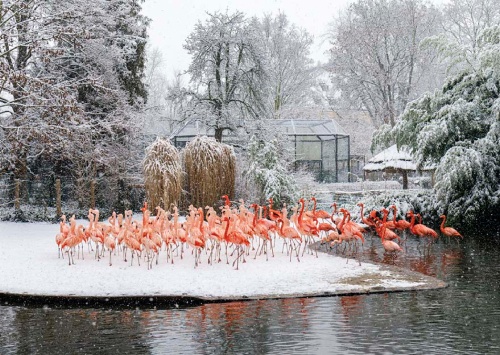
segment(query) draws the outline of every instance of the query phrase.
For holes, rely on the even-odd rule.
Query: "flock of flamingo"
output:
[[[357,246],[365,241],[364,236],[371,228],[378,236],[385,251],[394,255],[402,251],[401,238],[396,232],[410,231],[413,235],[430,240],[425,244],[429,246],[438,235],[436,231],[422,224],[421,216],[410,211],[406,214],[410,221],[403,219],[397,220],[397,210],[395,205],[389,206],[393,211],[393,220],[388,220],[390,211],[384,208],[380,212],[373,210],[365,218],[362,203],[357,204],[361,207],[361,224],[352,221],[350,212],[343,208],[338,209],[335,203],[330,206],[334,209],[331,213],[316,209],[317,200],[312,196],[313,208],[308,210],[304,198],[300,198],[299,205],[291,208],[292,214],[289,218],[286,206],[279,210],[273,209],[273,200],[269,199],[269,205],[260,206],[254,203],[248,209],[242,199],[238,206],[233,206],[225,194],[220,216],[213,207],[197,208],[190,206],[185,220],[181,224],[177,207],[173,205],[171,211],[156,207],[156,216],[152,217],[146,202],[142,208],[142,221],[134,220],[132,210],[126,210],[124,215],[113,212],[107,223],[99,222],[99,210],[89,209],[88,218],[90,223],[86,227],[77,224],[74,215],[69,219],[69,227],[66,221],[66,216],[61,216],[60,231],[55,237],[60,257],[67,253],[69,266],[74,264],[74,254],[84,257],[83,249],[86,243],[89,252],[95,248],[95,260],[104,257],[105,251],[109,252],[109,265],[112,266],[112,253],[121,252],[124,262],[130,250],[132,266],[135,254],[139,266],[142,256],[147,261],[148,269],[152,267],[154,260],[158,264],[160,251],[164,250],[167,262],[174,263],[174,255],[182,259],[189,248],[194,256],[195,269],[199,264],[204,250],[208,264],[219,263],[224,259],[229,265],[229,259],[233,257],[232,264],[238,270],[240,261],[244,263],[251,252],[255,251],[254,260],[259,255],[274,256],[275,238],[281,238],[283,242],[282,254],[286,250],[291,262],[293,256],[299,261],[306,251],[314,255],[311,244],[318,241],[337,248],[342,244],[357,252]],[[449,237],[462,237],[454,228],[444,227],[447,217],[441,214],[442,222],[440,228],[442,234]]]

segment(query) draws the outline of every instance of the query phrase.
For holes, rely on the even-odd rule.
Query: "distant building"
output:
[[[311,109],[301,111],[301,117],[309,119],[325,119],[334,120],[340,128],[342,132],[350,137],[350,169],[351,175],[349,179],[351,181],[363,178],[363,167],[372,156],[371,149],[372,137],[376,129],[370,116],[366,111],[356,110],[325,110]]]
[[[318,181],[327,182],[347,182],[350,178],[350,137],[340,125],[333,119],[279,119],[268,121],[278,132],[289,137],[294,149],[296,169],[305,169],[314,173]],[[179,148],[184,147],[188,141],[198,135],[214,136],[213,129],[208,128],[199,121],[193,120],[176,131],[171,135],[173,144]],[[239,144],[239,139],[226,130],[223,136],[223,142],[229,144]]]
[[[351,162],[351,173],[359,179],[363,178],[363,167],[372,156],[371,147],[373,134],[376,129],[371,118],[367,112],[356,110],[338,110],[336,111],[331,111],[332,118],[338,122],[338,123],[350,137],[350,142],[351,152],[350,156]]]

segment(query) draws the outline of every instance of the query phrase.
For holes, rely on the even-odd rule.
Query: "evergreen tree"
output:
[[[500,25],[484,30],[477,43],[478,63],[477,68],[467,67],[460,73],[449,78],[442,89],[433,93],[429,93],[409,104],[393,129],[386,125],[377,133],[374,140],[375,144],[395,142],[410,147],[416,158],[419,166],[435,164],[436,168],[436,191],[441,210],[449,214],[450,223],[474,225],[481,219],[488,225],[496,225],[500,218],[500,43]]]

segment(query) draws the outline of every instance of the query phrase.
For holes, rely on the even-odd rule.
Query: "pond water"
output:
[[[209,304],[193,307],[176,307],[168,309],[62,309],[43,307],[0,306],[0,354],[72,354],[81,353],[104,354],[152,354],[179,353],[202,354],[225,353],[252,354],[257,353],[314,354],[337,353],[348,354],[383,353],[500,354],[500,248],[497,244],[473,241],[467,238],[459,244],[442,239],[432,247],[430,254],[421,257],[414,239],[409,239],[406,253],[394,260],[390,257],[384,257],[378,240],[368,238],[362,255],[363,259],[399,265],[443,279],[449,283],[449,287],[441,290],[334,297],[251,301]]]

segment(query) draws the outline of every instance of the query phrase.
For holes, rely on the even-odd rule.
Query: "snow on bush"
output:
[[[440,212],[448,214],[450,223],[472,225],[479,219],[487,219],[493,226],[500,218],[500,142],[499,138],[500,96],[500,26],[495,26],[484,31],[478,44],[478,59],[477,68],[469,68],[447,80],[442,90],[427,94],[408,104],[398,123],[393,128],[385,127],[379,130],[374,139],[374,144],[389,144],[395,142],[400,146],[408,146],[416,158],[418,165],[437,164],[435,189]]]
[[[283,147],[276,138],[268,140],[260,140],[254,136],[252,136],[248,145],[248,160],[249,166],[246,174],[247,178],[251,179],[259,187],[260,193],[259,199],[261,203],[272,197],[276,206],[280,206],[284,203],[295,203],[298,198],[298,193],[299,189],[292,175],[288,169],[288,163],[285,157],[286,153]]]

